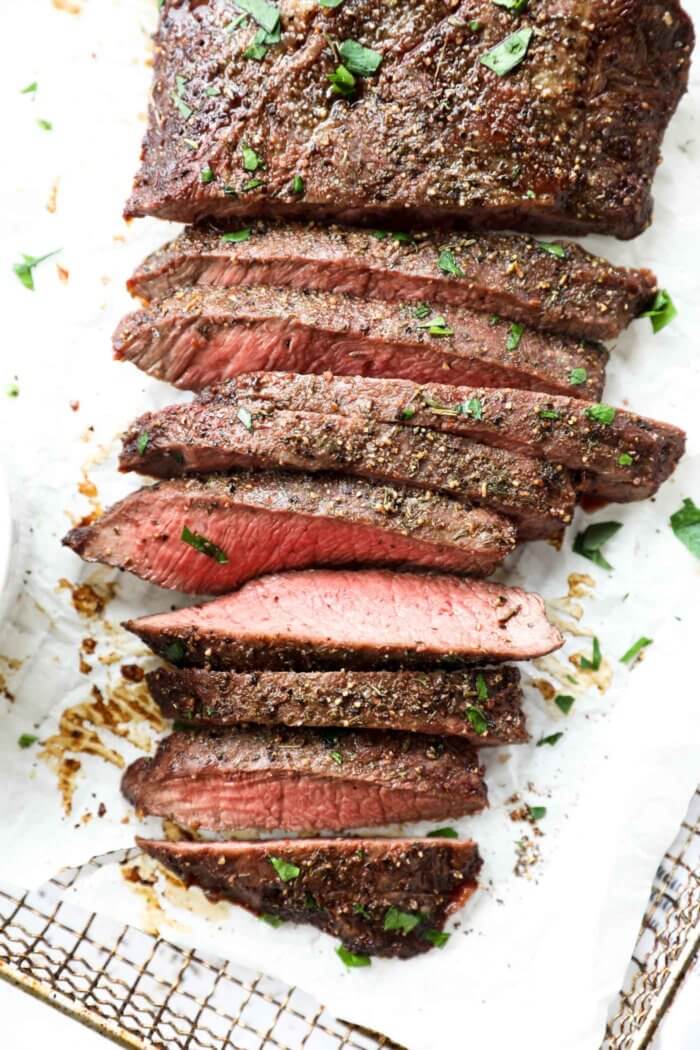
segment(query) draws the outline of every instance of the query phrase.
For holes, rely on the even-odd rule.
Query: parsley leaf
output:
[[[691,553],[700,559],[700,508],[695,505],[692,499],[686,498],[683,502],[682,507],[671,516],[670,523],[675,536],[684,544]]]
[[[483,713],[479,707],[471,705],[466,708],[466,715],[467,719],[474,730],[479,736],[484,736],[488,734],[488,723]]]
[[[567,254],[565,248],[561,244],[554,242],[538,242],[538,248],[543,251],[556,257],[562,259],[566,258]],[[494,2],[498,2],[498,0],[494,0]]]
[[[269,856],[269,860],[280,880],[286,882],[296,879],[301,874],[301,869],[296,865],[274,856]]]
[[[227,564],[229,560],[228,556],[219,546],[200,534],[192,531],[185,525],[182,531],[181,540],[189,545],[199,552],[213,559],[219,564]]]
[[[547,810],[545,806],[532,806],[528,805],[529,816],[533,821],[537,821],[543,818],[546,814]]]
[[[200,171],[200,180],[202,184],[206,184],[210,183],[215,180],[215,175],[213,171],[210,166],[207,166]]]
[[[53,128],[53,124],[49,121],[40,117],[37,121],[37,125],[42,129],[46,131],[51,131]]]
[[[246,171],[254,172],[265,165],[262,160],[255,150],[247,146],[243,145],[241,149],[243,160],[243,166]]]
[[[415,307],[413,312],[414,318],[421,320],[429,316],[431,312],[431,308],[428,304],[422,303],[418,303]]]
[[[628,453],[624,452],[619,455],[617,462],[621,466],[630,466],[634,463],[633,457]]]
[[[530,27],[520,29],[511,34],[480,57],[480,62],[499,76],[503,76],[518,66],[526,56],[532,38],[535,31]]]
[[[164,657],[172,663],[177,665],[182,662],[186,654],[185,647],[181,640],[176,639],[169,643],[165,648],[163,652]]]
[[[446,825],[446,827],[437,828],[432,831],[428,832],[426,837],[433,838],[440,838],[455,839],[459,838],[457,830]]]
[[[356,86],[356,78],[343,64],[339,64],[332,73],[327,74],[327,78],[331,84],[333,93],[348,97],[354,93]]]
[[[476,679],[476,686],[478,698],[483,702],[489,699],[489,695],[486,681],[482,673],[478,673]]]
[[[360,903],[353,903],[352,908],[353,913],[360,915],[364,918],[369,919],[371,918],[370,914],[367,911],[366,907]]]
[[[340,6],[345,0],[319,0],[319,6],[326,8],[336,8]]]
[[[237,413],[237,417],[242,424],[252,433],[254,429],[252,416],[249,410],[244,407],[240,407]]]
[[[250,239],[252,232],[252,228],[244,228],[240,230],[227,233],[221,236],[220,241],[230,243],[238,243],[246,241]]]
[[[383,928],[386,931],[398,931],[405,935],[413,931],[417,927],[421,921],[421,916],[406,912],[401,910],[395,906],[391,906],[387,911],[384,919]]]
[[[305,189],[304,181],[301,175],[295,174],[292,180],[292,192],[296,194],[303,194]]]
[[[474,420],[479,421],[483,418],[483,404],[481,400],[477,398],[471,398],[468,402],[464,402],[459,405],[460,414],[464,416],[471,416]]]
[[[564,735],[563,732],[559,732],[543,737],[538,741],[536,746],[540,747],[543,746],[554,746],[559,740]]]
[[[437,262],[438,268],[447,275],[461,278],[465,276],[464,272],[457,262],[452,252],[447,249],[443,249],[440,253]]]
[[[653,643],[653,640],[645,637],[640,637],[625,653],[620,659],[620,662],[630,665],[634,663],[644,649]]]
[[[517,349],[524,333],[524,327],[522,324],[513,322],[510,326],[506,341],[506,351],[513,351]]]
[[[589,418],[603,425],[610,425],[614,420],[616,415],[616,411],[613,407],[600,403],[588,406],[585,410],[585,415]]]
[[[442,948],[448,942],[450,935],[448,932],[429,929],[422,933],[422,937],[435,947]]]
[[[641,314],[640,316],[650,318],[654,334],[656,334],[668,325],[677,316],[678,312],[667,290],[659,290],[650,309]]]
[[[28,734],[24,733],[18,739],[18,744],[20,748],[25,749],[29,748],[38,741],[38,736],[32,734]]]
[[[588,372],[586,368],[582,367],[578,367],[571,370],[569,374],[569,384],[575,386],[584,384],[588,378]]]
[[[248,14],[261,26],[269,33],[274,32],[278,25],[280,18],[280,12],[276,7],[264,0],[235,0],[236,6]]]
[[[337,49],[343,64],[350,73],[363,77],[371,76],[378,70],[383,60],[383,55],[364,46],[353,40],[344,40]]]
[[[427,329],[430,336],[447,337],[454,335],[454,329],[448,326],[444,317],[440,315],[433,317],[426,321],[418,324],[417,327],[421,329]]]
[[[510,10],[514,13],[519,13],[524,10],[529,0],[491,0],[495,5],[504,7]]]
[[[19,92],[22,94],[35,94],[38,89],[38,83],[35,81],[29,84]]]
[[[137,450],[141,456],[143,456],[148,446],[150,440],[150,436],[148,431],[142,431],[139,435],[137,439]]]
[[[580,661],[580,667],[585,670],[599,671],[601,665],[602,659],[600,644],[598,638],[594,636],[592,644],[592,655],[590,659],[582,657]]]
[[[602,546],[616,534],[622,527],[622,523],[612,522],[600,522],[590,525],[582,532],[576,535],[573,545],[574,552],[586,558],[603,569],[612,570],[612,566],[606,559],[601,551]]]
[[[563,714],[568,715],[575,702],[575,697],[568,695],[557,695],[554,701],[557,707],[561,710]]]
[[[284,920],[278,916],[268,913],[263,913],[259,916],[262,921],[274,928],[278,928],[284,924]]]
[[[33,275],[33,270],[41,263],[58,253],[60,249],[39,257],[34,257],[30,255],[23,254],[23,262],[14,264],[13,271],[26,289],[35,290]]]
[[[336,948],[336,953],[345,965],[350,968],[366,967],[371,965],[371,959],[369,956],[351,952],[342,945]]]

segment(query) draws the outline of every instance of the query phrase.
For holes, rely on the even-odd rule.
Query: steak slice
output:
[[[335,831],[412,821],[454,818],[483,809],[487,804],[486,788],[476,752],[466,741],[456,737],[442,738],[409,734],[337,729],[324,733],[311,729],[276,727],[250,727],[233,731],[177,731],[160,743],[154,759],[139,759],[128,768],[121,782],[124,795],[140,812],[169,819],[185,826],[223,832],[242,830]]]
[[[279,411],[266,404],[252,414],[238,402],[235,385],[202,394],[196,401],[142,416],[126,431],[119,467],[163,477],[192,473],[226,471],[236,467],[280,468],[307,471],[334,471],[359,476],[381,483],[441,491],[471,505],[482,505],[516,520],[520,539],[530,539],[558,535],[574,514],[575,492],[567,469],[514,452],[481,445],[460,436],[341,415],[330,411],[326,414]],[[144,434],[148,435],[148,444],[143,448]]]
[[[211,900],[228,900],[264,918],[308,923],[340,939],[346,949],[356,954],[409,958],[445,942],[438,936],[450,914],[461,908],[476,889],[482,862],[476,845],[469,841],[450,841],[431,838],[401,839],[377,838],[247,841],[219,843],[152,841],[137,838],[138,846],[188,885],[199,885]],[[397,911],[416,918],[397,930]]]
[[[438,493],[383,487],[360,479],[318,475],[309,476],[271,472],[215,476],[165,482],[136,491],[111,508],[93,524],[71,530],[62,541],[84,559],[125,569],[160,586],[195,594],[221,594],[254,577],[274,571],[318,566],[367,565],[420,568],[483,575],[490,573],[515,546],[515,530],[509,521],[483,509],[470,509]]]
[[[352,378],[271,373],[243,375],[235,384],[235,397],[253,414],[268,406],[296,411],[327,413],[330,405],[337,414],[442,431],[561,464],[578,472],[577,487],[608,501],[627,502],[652,496],[673,472],[685,450],[685,434],[681,429],[616,408],[612,422],[602,423],[591,416],[594,406],[571,398],[518,390],[501,390],[433,384],[422,386],[404,380]]]
[[[424,316],[424,309],[333,294],[264,287],[243,287],[235,289],[185,288],[122,319],[114,335],[114,354],[153,376],[185,389],[199,390],[244,373],[264,370],[397,377],[416,381],[536,389],[596,398],[602,390],[608,353],[601,345],[544,333],[456,307]],[[584,368],[588,377],[580,387],[571,387],[570,376],[574,368]]]
[[[519,671],[511,666],[450,672],[247,672],[218,672],[201,669],[160,668],[147,675],[149,690],[166,717],[200,726],[227,726],[248,723],[271,725],[390,729],[430,734],[464,736],[480,746],[522,743],[529,739],[521,706],[522,696]]]
[[[460,307],[505,317],[523,324],[584,339],[613,339],[652,302],[658,285],[651,271],[618,267],[572,243],[544,246],[527,235],[483,234],[479,235],[415,233],[408,241],[397,242],[391,235],[357,229],[311,224],[277,224],[258,221],[243,229],[251,235],[242,241],[225,240],[220,229],[195,227],[185,229],[178,237],[147,257],[127,283],[130,292],[146,301],[164,297],[186,286],[200,285],[222,287],[261,285],[327,292],[399,303],[430,303],[435,308]],[[449,250],[464,276],[446,275],[436,265],[442,251]]]
[[[259,28],[250,18],[234,28],[229,0],[164,5],[158,30],[149,126],[127,216],[147,215],[187,222],[209,216],[224,219],[252,215],[425,226],[452,221],[470,227],[636,236],[648,225],[652,211],[650,189],[666,127],[687,84],[693,27],[677,0],[569,0],[529,5],[518,14],[490,1],[399,0],[378,10],[375,0],[348,0],[333,9],[281,0],[279,28],[272,18],[264,28],[281,39],[250,60]],[[367,47],[349,85],[334,91],[330,79],[352,43]]]
[[[304,572],[275,574],[248,583],[237,592],[206,604],[129,621],[124,626],[142,639],[152,650],[178,664],[221,670],[284,670],[381,669],[389,667],[459,667],[474,663],[528,659],[551,652],[562,645],[561,633],[547,620],[540,596],[502,585],[453,577],[403,574],[369,570],[359,572],[310,570]]]

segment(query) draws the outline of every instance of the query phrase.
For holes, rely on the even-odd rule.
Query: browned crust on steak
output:
[[[149,841],[138,837],[138,846],[188,885],[199,885],[212,900],[228,900],[257,914],[297,923],[308,923],[340,939],[349,951],[360,954],[408,958],[430,949],[429,931],[441,931],[448,916],[463,906],[475,890],[482,863],[476,844],[469,841],[450,841],[427,838],[407,839],[357,838],[215,843]],[[420,923],[408,933],[383,928],[389,908],[420,916]],[[299,868],[299,875],[284,882],[277,876],[271,857]]]

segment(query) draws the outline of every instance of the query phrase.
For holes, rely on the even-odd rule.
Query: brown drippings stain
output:
[[[6,699],[10,702],[14,702],[15,698],[14,694],[10,690],[5,677],[1,672],[0,674],[0,695]]]
[[[97,647],[97,640],[91,637],[87,637],[82,640],[81,647],[83,651],[88,654],[94,653]]]
[[[80,822],[82,825],[86,825],[90,823],[93,818],[93,814],[89,812],[85,812],[80,818]]]
[[[600,667],[596,670],[581,667],[582,658],[590,659],[590,652],[584,653],[577,652],[569,655],[569,661],[575,669],[577,679],[587,688],[595,687],[601,695],[605,693],[613,682],[613,669],[611,664],[605,657],[601,658]]]
[[[135,863],[121,866],[122,877],[132,891],[143,900],[144,906],[141,927],[145,932],[153,936],[159,936],[161,925],[166,924],[168,920],[163,911],[154,886],[157,879],[141,872],[139,861]]]
[[[568,592],[568,597],[572,598],[575,597],[586,598],[591,596],[590,592],[596,587],[596,582],[590,575],[579,573],[572,573],[567,576]]]
[[[24,660],[18,658],[10,657],[0,654],[0,663],[4,664],[9,670],[15,671],[20,670],[24,663]]]
[[[82,11],[82,5],[75,0],[52,0],[53,7],[59,11],[74,15],[79,15]]]
[[[143,681],[145,674],[143,668],[135,664],[124,664],[121,668],[121,674],[127,681],[134,682],[139,682]]]
[[[64,266],[57,265],[57,272],[60,279],[62,283],[68,283],[70,275],[70,272]]]
[[[39,756],[56,771],[65,814],[71,814],[77,774],[81,767],[80,762],[68,756],[80,754],[94,755],[121,769],[126,763],[120,754],[103,741],[99,731],[106,730],[146,752],[152,750],[152,741],[147,725],[160,732],[165,726],[160,712],[143,683],[131,684],[121,681],[114,687],[110,687],[105,695],[96,685],[92,689],[90,699],[66,709],[62,714],[57,733],[46,740]]]
[[[190,832],[176,823],[166,818],[162,821],[163,834],[165,839],[170,842],[191,841],[195,841],[195,836]]]
[[[549,681],[542,679],[535,679],[531,683],[540,693],[545,701],[549,701],[553,700],[556,694],[556,690]]]
[[[60,589],[68,589],[71,593],[73,606],[80,615],[86,618],[91,618],[101,615],[109,601],[115,597],[117,586],[113,583],[100,584],[95,581],[91,583],[75,584],[65,578],[61,578],[58,585]]]
[[[122,655],[113,651],[109,653],[100,655],[98,658],[100,662],[105,666],[110,666],[116,664],[122,659]]]
[[[82,654],[79,654],[79,670],[81,674],[87,675],[91,673],[92,669],[92,665],[86,662]]]
[[[57,198],[59,187],[59,180],[57,177],[52,183],[47,201],[46,207],[49,213],[54,214],[57,209]],[[59,278],[61,267],[58,267],[59,271]]]

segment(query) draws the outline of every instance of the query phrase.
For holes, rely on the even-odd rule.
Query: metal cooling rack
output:
[[[37,891],[22,893],[0,885],[0,976],[121,1045],[136,1050],[378,1050],[401,1050],[385,1038],[334,1018],[306,992],[215,957],[178,948],[168,942],[64,903],[62,897],[84,869],[68,871]],[[700,944],[700,787],[673,844],[659,867],[625,985],[613,1007],[602,1050],[645,1050]]]

